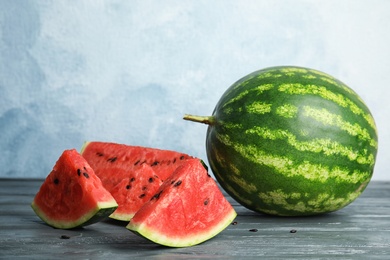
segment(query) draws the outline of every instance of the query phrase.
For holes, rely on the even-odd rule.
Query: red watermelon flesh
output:
[[[104,181],[108,190],[109,190],[119,205],[115,212],[110,215],[110,218],[125,221],[129,221],[143,204],[149,200],[156,192],[162,183],[161,179],[157,176],[152,167],[146,164],[144,164],[136,170],[132,170],[126,171],[122,169],[113,168],[111,169],[105,169],[109,176],[117,176],[114,178],[105,178]]]
[[[144,164],[150,165],[159,177],[163,181],[171,175],[176,168],[182,164],[185,159],[194,158],[186,154],[174,151],[145,147],[120,144],[107,142],[86,142],[81,151],[82,156],[86,159],[99,177],[104,179],[107,174],[104,170],[114,168],[127,170],[137,169]]]
[[[180,166],[176,170],[161,186],[154,196],[148,202],[143,205],[130,221],[127,227],[130,230],[156,243],[167,246],[174,247],[179,247],[192,246],[203,242],[213,237],[222,231],[233,221],[237,214],[231,205],[224,196],[217,185],[214,179],[210,177],[200,160],[196,159],[190,159]]]
[[[102,181],[104,186],[114,197],[118,203],[119,207],[109,218],[125,221],[129,221],[135,213],[154,193],[166,178],[172,174],[176,168],[192,157],[186,154],[174,151],[164,150],[146,147],[134,146],[105,142],[86,142],[81,151],[82,155],[88,162]]]
[[[37,215],[48,224],[56,228],[68,229],[91,224],[101,220],[107,217],[116,209],[118,205],[112,195],[104,188],[100,179],[95,175],[94,171],[83,157],[74,149],[70,150],[65,150],[60,157],[40,188],[33,201],[31,206]]]

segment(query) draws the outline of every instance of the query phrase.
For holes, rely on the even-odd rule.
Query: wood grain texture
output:
[[[52,228],[43,223],[33,212],[30,205],[43,180],[19,179],[0,179],[0,259],[16,259],[20,258],[31,259],[122,259],[141,258],[164,259],[207,259],[216,258],[247,259],[262,256],[266,259],[390,259],[390,182],[371,182],[361,197],[347,207],[334,213],[311,217],[298,217],[290,218],[269,216],[255,213],[244,208],[228,197],[239,215],[234,223],[216,237],[200,245],[186,248],[168,248],[154,244],[132,233],[125,228],[126,223],[106,221],[75,230],[61,230]]]

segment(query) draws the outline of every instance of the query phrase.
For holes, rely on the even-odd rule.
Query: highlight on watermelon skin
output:
[[[100,180],[95,174],[93,170],[81,155],[74,149],[69,150],[65,150],[59,158],[52,170],[46,178],[33,200],[31,206],[36,214],[46,223],[54,228],[65,229],[70,229],[95,223],[105,219],[114,212],[118,205],[113,197],[103,186]]]
[[[210,239],[220,233],[234,220],[237,215],[234,209],[221,192],[214,179],[209,175],[200,159],[190,159],[176,169],[174,173],[166,180],[152,198],[139,209],[127,226],[129,230],[155,243],[170,247],[184,247],[197,245]]]

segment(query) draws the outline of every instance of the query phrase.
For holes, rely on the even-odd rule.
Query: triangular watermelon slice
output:
[[[105,179],[105,185],[117,202],[119,206],[109,217],[113,219],[125,221],[129,221],[140,207],[150,199],[156,192],[163,182],[161,180],[150,166],[144,163],[139,169],[135,170],[124,171],[123,169],[113,169],[111,170],[116,173],[110,176],[116,176],[116,178],[109,178]]]
[[[36,214],[45,222],[49,225],[56,228],[67,229],[88,225],[99,221],[109,216],[118,206],[112,195],[103,187],[102,183],[84,158],[74,149],[64,151],[56,163],[53,169],[42,184],[31,205]]]
[[[106,142],[86,142],[81,149],[81,154],[88,162],[102,181],[105,188],[111,193],[118,203],[119,208],[109,217],[118,220],[125,221],[129,221],[142,205],[151,198],[151,197],[164,180],[173,173],[176,168],[192,157],[186,154],[174,151],[145,147],[128,145]]]
[[[177,169],[163,184],[149,202],[145,203],[133,217],[127,226],[128,229],[156,243],[167,246],[174,247],[181,247],[192,246],[203,242],[213,237],[222,231],[233,221],[237,214],[234,209],[221,192],[214,179],[209,176],[200,159],[190,159]]]

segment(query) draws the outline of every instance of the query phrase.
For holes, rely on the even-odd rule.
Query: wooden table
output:
[[[157,245],[133,234],[124,227],[126,223],[106,221],[75,230],[63,230],[51,228],[42,222],[33,212],[30,205],[43,180],[19,179],[0,179],[0,259],[131,259],[135,258],[170,259],[203,259],[220,258],[241,259],[245,258],[280,259],[390,259],[390,182],[371,182],[361,197],[347,207],[334,213],[312,217],[299,217],[291,218],[273,217],[255,213],[244,208],[228,197],[238,213],[235,224],[231,225],[216,237],[199,245],[186,248],[169,248]]]

